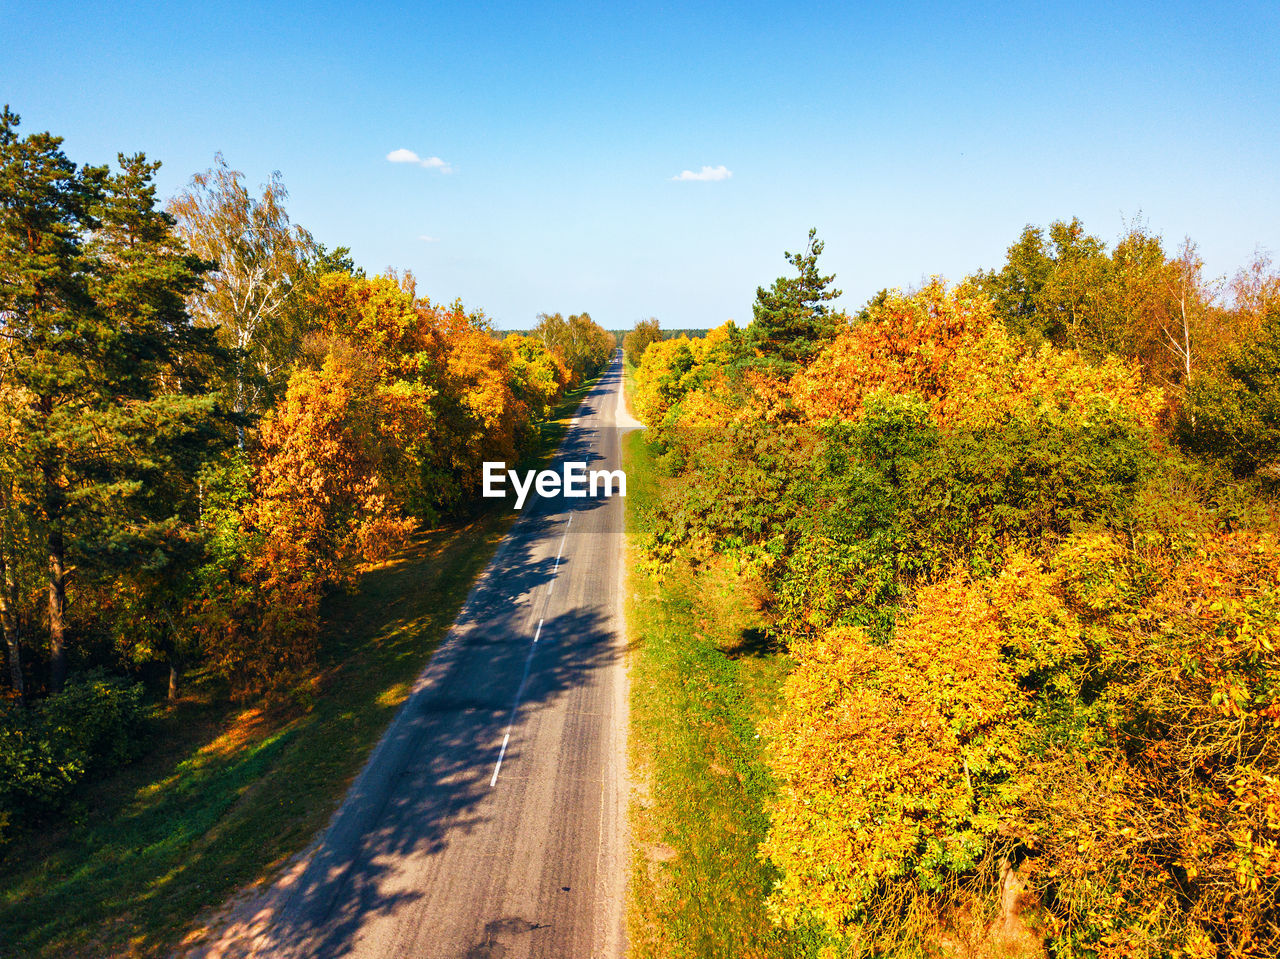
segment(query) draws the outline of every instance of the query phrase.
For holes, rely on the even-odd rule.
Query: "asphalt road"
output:
[[[623,502],[620,498],[536,499],[532,495],[441,645],[318,843],[270,888],[240,904],[218,936],[193,952],[192,956],[421,957],[456,959],[618,957],[624,952],[623,910],[626,878],[625,753],[627,710],[623,612]],[[620,468],[619,427],[631,424],[621,406],[621,359],[617,359],[582,404],[556,461],[588,461],[588,469]]]

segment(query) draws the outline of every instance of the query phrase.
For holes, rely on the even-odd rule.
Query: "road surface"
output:
[[[203,957],[372,957],[608,959],[622,955],[627,846],[625,765],[627,709],[623,613],[623,502],[620,498],[540,499],[531,496],[459,616],[323,835],[273,886],[235,907],[220,933],[188,954]],[[587,461],[589,469],[620,469],[619,427],[632,425],[622,406],[620,353],[580,408],[556,461]]]

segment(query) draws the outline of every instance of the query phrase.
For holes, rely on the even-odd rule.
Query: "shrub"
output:
[[[13,702],[0,713],[0,827],[42,815],[62,805],[74,787],[88,775],[130,760],[139,752],[144,714],[142,685],[97,671],[69,682],[64,692],[37,702],[27,708]]]

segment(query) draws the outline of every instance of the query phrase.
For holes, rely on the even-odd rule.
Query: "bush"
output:
[[[13,702],[0,712],[0,843],[5,839],[3,828],[19,825],[23,820],[46,814],[63,804],[73,788],[89,774],[130,760],[139,750],[144,713],[142,685],[97,671],[70,682],[64,692],[24,708]]]

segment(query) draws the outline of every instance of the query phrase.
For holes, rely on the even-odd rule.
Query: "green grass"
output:
[[[635,391],[635,375],[637,367],[624,357],[623,364],[623,383],[625,395],[629,402],[633,396]]]
[[[326,607],[326,627],[311,709],[286,715],[232,707],[199,690],[161,711],[145,758],[86,786],[63,822],[15,839],[0,861],[0,957],[152,956],[166,954],[238,888],[263,879],[305,846],[328,819],[459,610],[469,590],[514,518],[512,511],[494,509],[470,520],[423,533],[396,557],[363,575],[355,593],[333,597]],[[530,461],[549,457],[565,433],[570,416],[594,380],[564,397]]]
[[[766,641],[760,614],[751,604],[752,585],[728,569],[670,571],[662,580],[636,566],[634,546],[644,527],[646,512],[660,496],[662,483],[641,432],[626,436],[623,458],[628,477],[628,531],[633,550],[628,595],[627,621],[633,650],[631,665],[631,756],[638,794],[632,806],[633,862],[629,910],[630,955],[634,957],[789,957],[815,954],[816,944],[772,925],[764,905],[775,874],[755,853],[769,825],[765,805],[774,788],[763,757],[762,723],[775,712],[789,660]]]

